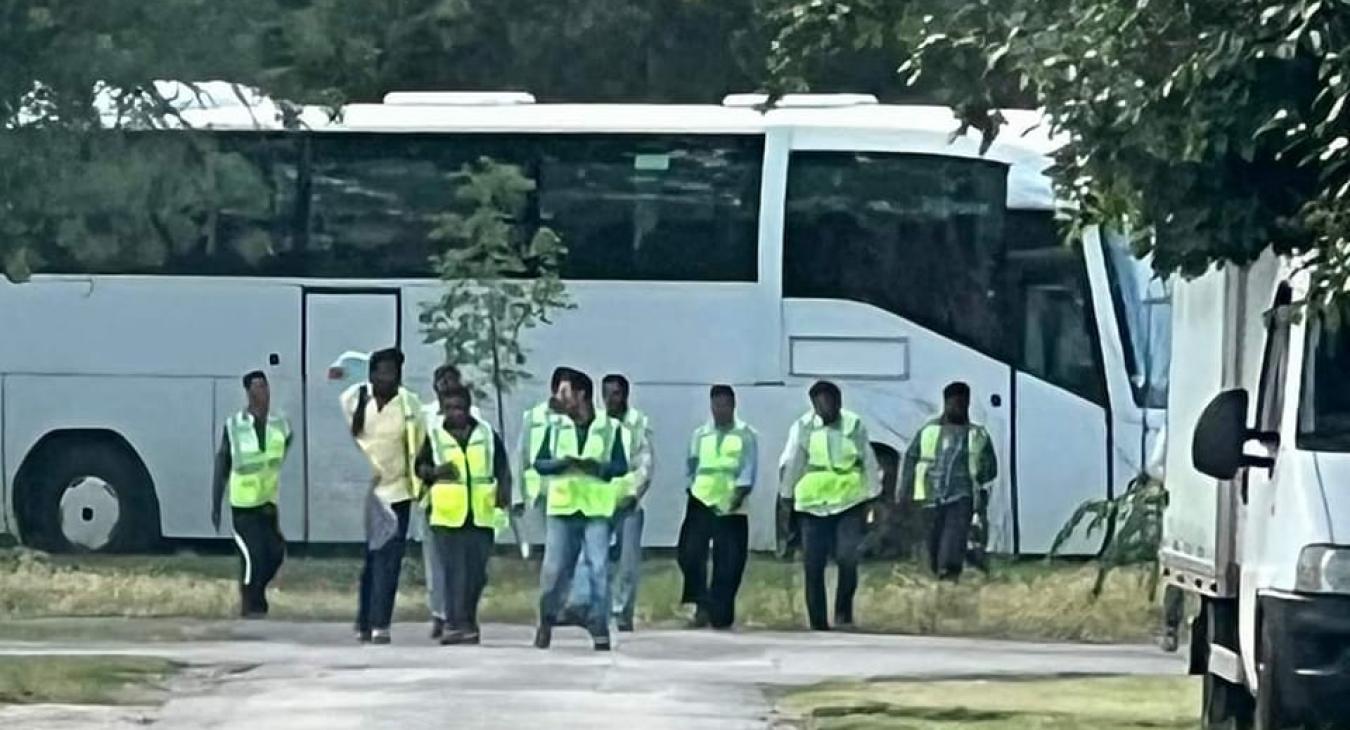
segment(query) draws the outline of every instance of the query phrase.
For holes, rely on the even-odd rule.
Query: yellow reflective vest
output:
[[[618,503],[620,484],[615,480],[608,480],[571,469],[548,479],[546,510],[548,515],[563,516],[579,513],[587,517],[610,518],[613,514]],[[571,418],[558,418],[549,432],[552,434],[551,453],[553,459],[573,458],[591,460],[603,465],[610,461],[615,439],[619,437],[620,426],[603,413],[597,413],[588,427],[584,445],[581,444],[578,427]]]
[[[506,527],[506,512],[497,507],[497,483],[495,477],[495,441],[493,431],[486,423],[479,421],[471,433],[467,443],[463,446],[447,431],[438,416],[435,423],[428,423],[427,431],[434,463],[438,467],[448,464],[454,465],[458,479],[437,481],[430,486],[427,497],[429,505],[428,523],[434,527],[457,528],[465,526],[472,506],[473,526],[497,529]]]
[[[225,429],[229,443],[231,459],[231,470],[228,485],[231,507],[250,508],[276,502],[279,488],[279,477],[291,432],[289,424],[285,419],[269,414],[264,433],[264,443],[259,443],[253,416],[245,410],[231,417],[227,422]]]
[[[832,453],[830,447],[830,428],[817,416],[801,425],[807,452],[807,468],[794,487],[794,500],[797,509],[803,511],[819,508],[844,508],[861,502],[868,497],[862,455],[854,442],[855,433],[861,422],[857,415],[849,411],[842,411],[837,425],[840,435],[837,453]]]
[[[747,443],[755,438],[752,428],[738,419],[731,428],[724,431],[720,430],[712,423],[705,424],[694,432],[690,446],[690,456],[695,462],[693,481],[689,491],[693,497],[719,514],[745,514],[745,504],[733,512],[731,508]]]
[[[913,499],[919,502],[927,501],[929,494],[929,473],[938,456],[942,427],[940,420],[934,420],[923,427],[919,434],[919,458],[914,470]],[[970,424],[967,430],[967,467],[970,473],[972,485],[978,489],[981,485],[981,459],[989,443],[990,438],[986,428],[975,424]]]

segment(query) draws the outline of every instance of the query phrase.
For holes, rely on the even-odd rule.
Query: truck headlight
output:
[[[1305,546],[1301,551],[1297,565],[1296,582],[1296,591],[1310,593],[1350,593],[1350,547],[1343,547],[1320,545]]]

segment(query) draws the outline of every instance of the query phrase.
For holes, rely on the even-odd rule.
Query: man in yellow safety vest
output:
[[[800,516],[807,610],[811,629],[823,631],[830,629],[826,608],[825,567],[832,554],[838,568],[838,580],[835,599],[835,623],[838,628],[853,627],[853,598],[857,587],[859,551],[868,503],[881,493],[879,468],[866,428],[857,414],[842,409],[842,396],[838,387],[829,381],[818,381],[809,391],[815,415],[800,423],[791,456],[780,486],[780,499],[788,501]]]
[[[436,383],[440,414],[427,422],[427,437],[417,457],[416,473],[425,486],[421,500],[437,557],[434,565],[441,571],[442,601],[440,610],[446,621],[445,632],[440,638],[441,645],[479,644],[478,605],[487,581],[487,567],[496,530],[505,527],[511,491],[511,476],[506,448],[490,426],[472,414],[472,395],[461,383],[442,380]]]
[[[543,649],[548,648],[580,554],[593,566],[606,566],[613,518],[621,493],[620,477],[629,471],[619,424],[594,408],[593,381],[584,373],[572,372],[569,377],[568,417],[552,422],[534,462],[535,470],[546,479],[546,542],[540,581],[539,623],[534,646]],[[590,598],[587,626],[597,651],[610,650],[609,619],[610,598],[608,570],[589,570]]]
[[[240,591],[242,616],[249,619],[266,617],[268,610],[265,589],[278,571],[285,557],[285,542],[279,526],[277,504],[281,468],[292,441],[291,428],[286,418],[270,411],[270,386],[263,371],[253,371],[242,377],[248,405],[226,422],[219,450],[217,454],[211,517],[213,526],[219,532],[222,502],[227,490],[230,504],[233,536],[241,557]]]
[[[573,369],[561,366],[554,369],[550,381],[550,396],[524,412],[516,451],[519,479],[515,483],[512,498],[513,517],[521,523],[521,534],[527,542],[537,540],[542,542],[545,536],[545,519],[540,499],[546,491],[546,478],[535,470],[534,462],[543,446],[550,426],[556,421],[567,417],[567,404],[570,398],[570,377]]]
[[[686,510],[678,541],[679,564],[684,578],[682,603],[695,605],[693,628],[709,625],[716,629],[729,629],[735,621],[735,601],[748,555],[748,522],[746,502],[755,484],[758,458],[756,430],[736,417],[735,392],[729,385],[714,385],[710,391],[711,421],[695,429],[690,442],[687,463],[689,484]],[[712,579],[708,581],[709,544],[712,550]]]
[[[993,445],[986,428],[970,421],[971,390],[965,382],[952,382],[943,389],[944,413],[920,429],[906,451],[897,498],[903,500],[906,494],[933,511],[928,539],[929,568],[941,580],[958,581],[964,567],[968,540],[974,519],[979,515],[982,524],[987,504],[987,485],[997,477],[997,464]]]

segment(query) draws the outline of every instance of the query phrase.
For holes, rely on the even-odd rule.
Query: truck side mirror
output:
[[[1208,404],[1198,420],[1192,443],[1192,460],[1196,469],[1207,476],[1222,480],[1232,480],[1241,468],[1248,467],[1271,468],[1275,461],[1268,457],[1249,456],[1244,453],[1245,442],[1254,439],[1278,445],[1278,434],[1260,433],[1247,428],[1246,423],[1249,395],[1245,389],[1235,389],[1220,393]]]

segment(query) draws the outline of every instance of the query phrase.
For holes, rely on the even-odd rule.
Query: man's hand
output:
[[[601,467],[600,463],[593,459],[577,459],[572,462],[572,466],[585,474],[592,476],[598,476],[601,471]]]
[[[461,478],[457,467],[452,463],[448,462],[436,468],[434,472],[435,481],[457,481]]]
[[[729,509],[729,512],[734,512],[740,509],[751,492],[748,488],[738,487],[733,493]]]
[[[424,464],[416,466],[416,476],[422,481],[428,483],[435,481],[436,473],[435,468],[430,465]]]

